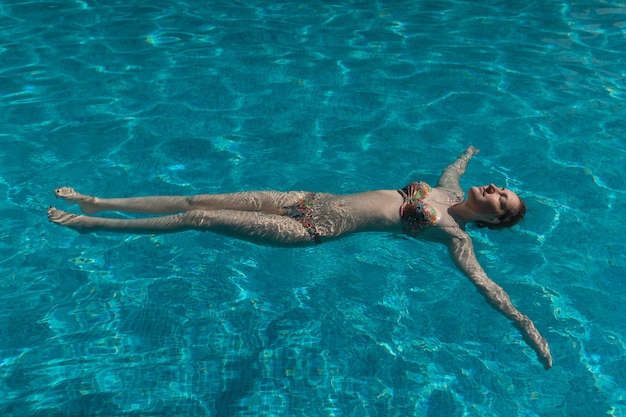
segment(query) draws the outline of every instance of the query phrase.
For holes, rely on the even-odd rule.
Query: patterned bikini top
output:
[[[414,237],[424,228],[435,224],[437,219],[437,214],[434,208],[422,200],[430,193],[431,187],[427,184],[423,182],[412,182],[402,189],[397,191],[404,197],[404,202],[400,208],[400,214],[402,227],[402,231],[409,236]]]

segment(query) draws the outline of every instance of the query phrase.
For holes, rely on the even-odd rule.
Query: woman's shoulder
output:
[[[436,223],[432,229],[436,229],[438,233],[443,236],[444,235],[448,238],[465,239],[470,237],[464,229],[447,210],[450,206],[450,203],[435,202],[431,205],[434,205],[439,214]]]
[[[470,239],[469,235],[455,222],[451,223],[446,220],[444,215],[444,217],[438,219],[437,223],[432,227],[425,229],[421,237],[425,240],[436,241],[444,243],[459,240]]]

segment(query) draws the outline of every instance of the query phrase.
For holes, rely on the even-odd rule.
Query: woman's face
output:
[[[496,223],[500,220],[497,219],[509,211],[516,212],[520,205],[520,199],[515,193],[505,188],[499,188],[492,184],[480,187],[471,187],[468,196],[468,202],[473,209],[478,213],[485,215],[485,221]]]

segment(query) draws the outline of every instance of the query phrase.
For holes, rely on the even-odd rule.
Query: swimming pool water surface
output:
[[[242,416],[622,416],[626,414],[626,297],[623,218],[626,168],[625,3],[621,2],[377,1],[302,2],[246,1],[54,1],[6,1],[0,7],[0,206],[3,216],[0,247],[0,414],[19,416]],[[434,184],[442,169],[470,144],[480,149],[462,180],[463,187],[493,183],[518,191],[529,205],[525,221],[511,231],[495,232],[470,229],[480,263],[550,342],[555,367],[546,372],[513,326],[490,307],[451,263],[444,247],[374,232],[312,247],[287,249],[257,246],[208,233],[188,232],[165,236],[79,235],[46,222],[47,205],[77,212],[52,196],[53,188],[65,185],[103,197],[226,192],[265,189],[350,193],[372,189],[396,189],[416,178]]]

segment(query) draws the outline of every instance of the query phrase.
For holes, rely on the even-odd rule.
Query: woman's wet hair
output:
[[[487,222],[479,221],[474,222],[478,228],[484,228],[486,227],[492,230],[498,230],[506,228],[511,228],[524,218],[526,211],[526,205],[524,201],[518,196],[520,202],[519,206],[516,211],[510,210],[504,213],[499,219],[500,221],[497,223],[491,223]]]

